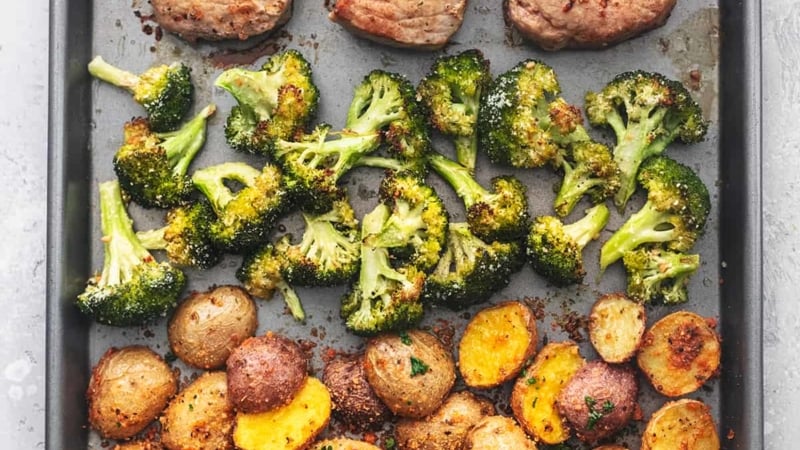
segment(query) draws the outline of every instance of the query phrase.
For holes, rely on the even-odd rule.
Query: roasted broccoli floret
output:
[[[339,179],[350,170],[359,158],[375,150],[380,144],[381,135],[377,132],[367,134],[331,133],[327,124],[316,127],[314,132],[301,138],[297,143],[278,139],[275,143],[274,155],[283,168],[287,181],[287,185],[297,200],[306,210],[319,213],[330,209],[335,201],[343,196],[343,191],[338,184]],[[328,139],[331,134],[337,135],[335,139]]]
[[[470,49],[456,55],[440,57],[434,64],[429,74],[422,79],[417,89],[417,96],[429,112],[428,116],[433,127],[442,133],[453,138],[458,162],[474,172],[477,153],[477,122],[481,98],[486,92],[492,80],[488,61],[478,49]]]
[[[153,131],[162,132],[174,130],[191,107],[194,88],[191,81],[189,68],[181,63],[153,67],[138,76],[113,66],[105,61],[100,56],[96,56],[88,65],[89,72],[95,77],[109,83],[127,90],[132,93],[135,101],[143,106],[147,113],[150,127]]]
[[[418,103],[413,85],[402,75],[374,69],[355,89],[348,113],[345,127],[347,132],[358,134],[371,134],[378,131],[384,131],[385,138],[391,152],[405,159],[416,159],[425,154],[430,148],[430,135],[425,117]]]
[[[423,317],[423,308],[421,294],[426,275],[411,264],[394,269],[390,262],[390,256],[387,248],[372,245],[366,242],[361,245],[359,277],[342,300],[341,316],[345,319],[346,328],[359,335],[371,335],[386,331],[407,329],[416,325]],[[391,209],[381,202],[374,210],[363,217],[361,235],[363,241],[368,237],[381,233],[391,215]]]
[[[153,133],[147,120],[140,118],[124,124],[124,143],[115,154],[113,165],[122,188],[134,201],[144,207],[150,208],[155,207],[166,208],[178,205],[186,201],[193,190],[192,182],[187,173],[190,164],[204,144],[208,118],[217,108],[212,104],[203,109],[196,117],[176,131],[167,133]]]
[[[512,241],[524,236],[528,226],[528,206],[525,186],[518,180],[511,176],[502,176],[492,179],[492,191],[486,190],[474,179],[467,168],[433,151],[428,157],[429,165],[451,185],[459,197],[463,200],[467,214],[467,222],[471,230],[475,235],[488,242],[497,240],[506,241]]]
[[[642,162],[651,156],[661,154],[672,141],[679,139],[685,143],[693,143],[703,140],[709,123],[703,119],[701,109],[681,83],[666,78],[660,74],[637,71],[619,74],[599,92],[589,92],[586,96],[586,109],[589,122],[594,126],[606,126],[612,129],[616,136],[616,144],[613,153],[620,170],[621,185],[614,198],[615,205],[622,210],[636,187],[636,176]]]
[[[284,212],[287,205],[288,193],[284,185],[281,171],[275,166],[268,164],[260,171],[244,163],[230,162],[197,170],[192,177],[193,183],[209,200],[216,214],[216,219],[210,224],[210,230],[213,241],[220,249],[234,253],[240,253],[264,243],[277,218]],[[225,183],[238,182],[244,187],[234,193]]]
[[[391,256],[405,263],[411,264],[423,271],[430,271],[437,263],[445,245],[448,222],[448,214],[443,203],[432,188],[424,184],[423,180],[412,175],[393,173],[383,179],[379,192],[380,199],[389,209],[390,213],[379,232],[362,238],[364,242],[372,246],[388,248]]]
[[[563,171],[564,175],[554,202],[554,208],[558,216],[563,217],[567,216],[584,195],[588,195],[593,203],[600,203],[613,195],[619,187],[619,171],[610,151],[605,145],[591,141],[586,141],[572,145],[556,158],[555,165]]]
[[[292,315],[297,321],[304,321],[306,316],[300,298],[292,287],[284,280],[283,273],[286,263],[284,255],[271,244],[267,244],[244,258],[240,267],[237,271],[236,276],[243,284],[245,288],[251,295],[269,300],[276,289],[281,290],[284,300]]]
[[[305,230],[299,243],[291,244],[291,236],[285,235],[275,245],[277,252],[283,255],[286,261],[283,271],[283,276],[290,284],[306,286],[332,286],[346,283],[352,279],[358,271],[360,256],[360,245],[358,223],[353,210],[347,201],[343,199],[335,203],[330,211],[318,215],[304,214]]]
[[[627,274],[627,292],[630,297],[640,302],[649,302],[660,299],[667,304],[677,304],[686,302],[688,298],[686,286],[690,276],[696,272],[700,264],[700,255],[672,252],[656,248],[651,249],[639,249],[624,253],[623,261]]]
[[[430,302],[444,305],[452,309],[458,310],[486,300],[509,283],[511,274],[519,270],[525,262],[523,249],[519,242],[485,242],[473,234],[466,223],[450,223],[446,248],[435,269],[426,279],[422,295],[424,303]]]
[[[428,172],[427,160],[425,158],[405,159],[393,157],[387,157],[371,155],[365,155],[357,160],[353,165],[357,167],[368,167],[377,168],[396,173],[404,173],[413,175],[419,178],[424,178]]]
[[[541,62],[527,59],[498,77],[492,84],[481,107],[478,122],[479,145],[486,150],[491,162],[523,168],[540,167],[552,161],[564,147],[572,143],[590,139],[582,125],[581,111],[558,96],[560,87],[553,69]]]
[[[177,266],[184,267],[193,267],[201,269],[207,269],[215,265],[220,261],[222,254],[213,243],[210,231],[210,227],[216,217],[213,209],[208,202],[203,200],[191,204],[177,207],[169,211],[166,216],[166,226],[161,228],[137,233],[137,236],[144,247],[150,250],[165,250],[170,261]]]
[[[102,273],[89,279],[84,292],[77,297],[77,305],[80,310],[100,323],[117,326],[138,325],[165,314],[175,307],[186,282],[183,272],[167,263],[158,263],[137,238],[132,225],[133,221],[129,216],[124,205],[118,181],[108,181],[99,184],[100,199],[101,225],[104,247],[104,260]]]
[[[621,226],[601,248],[601,271],[622,257],[626,252],[631,251],[644,244],[657,244],[666,249],[678,252],[686,252],[692,247],[704,228],[710,208],[710,198],[706,186],[693,170],[665,156],[654,156],[645,161],[642,165],[637,176],[640,185],[647,190],[647,202]]]
[[[311,67],[305,58],[295,50],[288,50],[274,55],[257,71],[251,71],[240,68],[233,68],[225,71],[215,80],[215,85],[228,91],[236,100],[238,105],[232,108],[225,127],[226,140],[236,150],[268,156],[276,139],[291,139],[305,127],[316,111],[319,95],[318,88],[313,84]]]
[[[527,240],[527,252],[528,260],[535,272],[541,275],[556,286],[564,286],[582,282],[585,274],[583,262],[583,249],[591,240],[596,239],[607,223],[610,215],[607,207],[602,203],[586,211],[586,215],[576,222],[566,225],[559,219],[553,216],[541,216],[536,218],[530,228]]]

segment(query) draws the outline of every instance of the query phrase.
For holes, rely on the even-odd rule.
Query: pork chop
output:
[[[272,30],[288,21],[292,12],[292,0],[150,0],[154,11],[155,19],[164,30],[174,33],[191,42],[201,39],[212,40],[237,39],[243,40]]]
[[[524,36],[546,50],[557,50],[565,47],[576,48],[595,48],[607,46],[630,38],[663,25],[669,16],[677,0],[505,0],[505,12],[507,20]]]
[[[459,29],[463,21],[466,4],[465,0],[338,0],[334,6],[329,18],[355,34],[377,42],[398,47],[434,50],[443,47],[454,33]]]

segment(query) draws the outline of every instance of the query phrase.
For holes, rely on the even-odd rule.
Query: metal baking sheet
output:
[[[761,318],[759,1],[680,1],[665,27],[603,51],[541,52],[504,25],[500,1],[471,0],[463,26],[443,52],[424,52],[394,49],[356,38],[327,19],[329,1],[295,1],[293,20],[271,36],[250,41],[190,44],[159,30],[149,18],[149,4],[143,0],[128,2],[93,2],[86,0],[52,0],[51,7],[49,158],[47,445],[49,449],[102,448],[101,439],[87,430],[85,392],[92,366],[109,346],[146,344],[162,355],[167,353],[165,319],[145,327],[117,328],[94,325],[77,311],[72,303],[87,279],[102,263],[96,184],[113,177],[111,159],[121,140],[121,124],[142,112],[121,90],[91,81],[85,65],[95,54],[137,73],[154,64],[181,60],[191,66],[196,87],[195,111],[212,101],[221,108],[210,124],[208,142],[193,168],[235,159],[260,165],[264,160],[233,152],[224,142],[222,126],[233,99],[213,86],[213,80],[227,63],[257,68],[270,53],[285,48],[296,48],[310,60],[321,95],[318,120],[342,127],[352,88],[374,67],[406,74],[416,84],[436,56],[469,48],[481,48],[497,75],[525,58],[539,58],[556,69],[566,99],[580,106],[585,91],[599,89],[617,73],[635,69],[657,71],[689,83],[712,123],[706,142],[691,146],[672,145],[666,153],[696,169],[712,193],[713,205],[706,232],[696,247],[704,263],[689,285],[690,302],[683,307],[718,319],[723,341],[723,367],[720,377],[689,397],[701,399],[712,407],[725,449],[762,449]],[[550,342],[570,337],[558,323],[585,315],[598,294],[624,290],[624,274],[618,263],[597,283],[596,266],[590,263],[585,285],[564,289],[551,288],[527,266],[490,301],[527,298],[545,307],[537,326]],[[260,331],[271,330],[316,343],[314,369],[321,370],[320,354],[323,349],[354,350],[364,341],[346,333],[337,314],[343,288],[299,289],[310,319],[306,325],[297,324],[285,312],[280,298],[259,302]],[[492,165],[481,155],[477,177],[484,182],[498,173],[513,173],[528,185],[532,215],[550,214],[555,175],[548,170],[509,170]],[[357,211],[362,214],[374,206],[380,171],[357,169],[345,179]],[[234,273],[241,259],[230,256],[210,272],[187,271],[190,290],[204,290],[215,284],[236,283]],[[435,309],[427,314],[423,326],[455,331],[456,340],[469,315]],[[442,194],[454,220],[463,220],[463,211],[452,191],[433,174],[428,180]],[[138,229],[158,226],[163,212],[130,208]],[[607,231],[586,249],[586,261],[595,261],[601,244],[624,219],[614,211]],[[640,397],[645,418],[664,401],[642,380]],[[636,448],[644,422],[640,422],[617,440]],[[648,307],[649,324],[675,308]],[[290,215],[281,225],[289,231],[301,232],[297,218]],[[589,343],[582,342],[582,355],[596,357]],[[629,205],[628,214],[643,203],[640,194]],[[609,142],[610,136],[591,129],[595,138]],[[447,154],[453,150],[443,140],[436,147]],[[185,380],[192,372],[175,362]],[[501,411],[509,411],[500,400]]]

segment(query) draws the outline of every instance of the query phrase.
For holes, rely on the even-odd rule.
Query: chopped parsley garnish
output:
[[[396,443],[394,438],[390,436],[385,439],[385,443],[384,445],[385,449],[390,450],[395,448],[396,444]]]
[[[597,422],[603,418],[607,414],[611,413],[614,409],[614,404],[610,400],[606,400],[601,406],[600,410],[594,409],[597,402],[592,396],[586,396],[584,400],[589,410],[587,425],[587,430],[593,430]]]
[[[410,357],[411,367],[411,378],[418,375],[422,375],[428,372],[429,366],[419,359],[414,356]]]
[[[538,401],[538,397],[535,397],[532,403],[532,408],[536,408],[537,403]]]
[[[614,405],[610,400],[606,400],[603,404],[602,407],[602,411],[607,414],[613,411],[614,409]]]
[[[399,334],[399,336],[402,344],[403,343],[405,345],[411,345],[412,343],[412,341],[410,337],[406,332],[403,332]]]
[[[529,385],[529,386],[537,383],[537,381],[536,377],[531,377],[526,380],[527,385]]]

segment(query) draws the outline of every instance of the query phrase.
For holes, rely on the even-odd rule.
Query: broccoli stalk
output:
[[[649,302],[659,299],[663,299],[664,303],[671,304],[685,303],[689,299],[686,287],[690,276],[696,272],[700,264],[700,256],[696,254],[686,254],[666,251],[656,248],[654,249],[640,249],[628,252],[623,257],[623,261],[628,277],[627,290],[630,297],[640,302]]]
[[[485,242],[473,234],[466,223],[450,223],[446,248],[433,272],[427,277],[423,291],[423,302],[431,302],[441,304],[456,310],[487,300],[491,295],[509,284],[511,274],[519,270],[524,263],[522,248],[518,242]]]
[[[101,323],[117,326],[138,325],[165,314],[175,307],[179,296],[185,285],[185,276],[182,272],[166,263],[158,263],[137,238],[122,198],[118,181],[110,181],[99,184],[100,198],[101,224],[104,247],[104,261],[102,273],[89,280],[83,293],[78,296],[77,305],[79,309]]]
[[[215,245],[219,248],[229,252],[240,253],[266,242],[267,236],[278,217],[284,212],[288,198],[288,193],[284,186],[282,172],[276,167],[268,164],[260,171],[244,163],[236,162],[229,162],[196,171],[192,178],[193,183],[209,200],[217,216],[210,226],[210,234]],[[241,183],[244,187],[235,193],[225,184],[230,181]]]
[[[191,181],[186,174],[191,163],[204,144],[208,118],[215,112],[216,106],[212,104],[207,106],[190,121],[176,131],[165,133],[153,133],[145,119],[139,119],[126,123],[124,129],[124,143],[115,154],[113,165],[122,188],[137,203],[146,208],[156,207],[165,208],[184,203],[193,190]]]
[[[246,290],[252,295],[269,300],[276,289],[280,291],[287,306],[294,319],[300,322],[305,321],[306,315],[300,299],[294,289],[287,283],[282,274],[286,261],[283,254],[275,249],[274,245],[268,244],[260,249],[246,256],[236,274],[237,278],[242,282]]]
[[[210,233],[210,225],[215,219],[214,211],[207,202],[201,201],[190,205],[178,207],[169,211],[166,217],[167,225],[161,228],[145,231],[137,232],[137,236],[144,247],[150,250],[165,250],[170,261],[177,266],[207,269],[217,264],[221,258],[221,252],[214,246]]]
[[[428,110],[430,121],[435,128],[444,134],[452,137],[456,150],[457,161],[473,172],[477,155],[477,121],[481,98],[492,81],[488,62],[479,50],[473,49],[455,55],[440,57],[434,64],[430,72],[420,83],[417,89],[418,97]]]
[[[292,138],[305,127],[316,111],[319,93],[312,80],[312,72],[309,64],[297,50],[289,50],[272,56],[257,72],[238,68],[225,70],[215,81],[215,85],[229,92],[236,100],[238,104],[232,109],[227,121],[225,131],[227,142],[236,150],[252,153],[266,155],[270,153],[275,140]]]
[[[417,324],[423,316],[423,307],[420,297],[425,277],[424,273],[417,270],[414,266],[392,267],[388,249],[366,244],[361,245],[360,257],[361,261],[359,277],[357,281],[343,299],[341,313],[349,330],[361,335],[370,335],[385,331],[406,329]],[[373,211],[365,215],[362,222],[362,239],[379,233],[390,216],[392,212],[386,204],[379,204]]]
[[[601,248],[601,271],[622,257],[626,252],[631,251],[644,244],[659,244],[668,249],[679,252],[687,252],[703,230],[710,207],[710,199],[707,189],[700,178],[689,168],[664,156],[655,156],[645,161],[638,173],[639,183],[647,190],[648,196],[646,203],[623,224]]]
[[[169,66],[165,65],[150,68],[139,76],[118,68],[104,61],[102,57],[96,56],[88,65],[88,69],[91,75],[106,82],[125,89],[132,93],[135,101],[143,106],[147,113],[150,126],[154,131],[162,132],[176,128],[191,106],[193,91],[193,87],[190,77],[190,69],[181,63],[175,63]]]
[[[614,198],[615,205],[621,210],[635,191],[637,174],[641,163],[652,156],[661,154],[668,145],[676,139],[689,143],[701,141],[706,134],[708,122],[703,119],[701,109],[681,83],[666,78],[659,74],[638,71],[619,74],[598,93],[590,92],[586,94],[586,109],[590,123],[595,126],[609,126],[616,134],[616,146],[613,151],[615,160],[620,170],[621,185]]]
[[[587,141],[570,146],[570,149],[558,158],[556,165],[563,170],[564,176],[554,202],[554,208],[558,216],[563,217],[569,215],[581,198],[588,194],[594,203],[600,203],[614,194],[619,187],[619,171],[608,148],[604,145],[591,141]]]
[[[528,224],[528,210],[526,190],[524,185],[515,178],[510,176],[495,177],[492,181],[493,191],[488,191],[479,184],[472,176],[469,169],[433,151],[428,157],[428,161],[432,168],[450,184],[464,203],[467,213],[467,222],[475,235],[487,241],[513,241],[524,235]]]
[[[584,247],[599,235],[607,223],[610,215],[608,208],[602,203],[588,210],[583,218],[573,223],[565,225],[558,218],[551,216],[545,216],[537,217],[531,226],[528,238],[527,257],[534,271],[546,278],[555,285],[564,286],[582,282],[585,275],[582,252]]]

